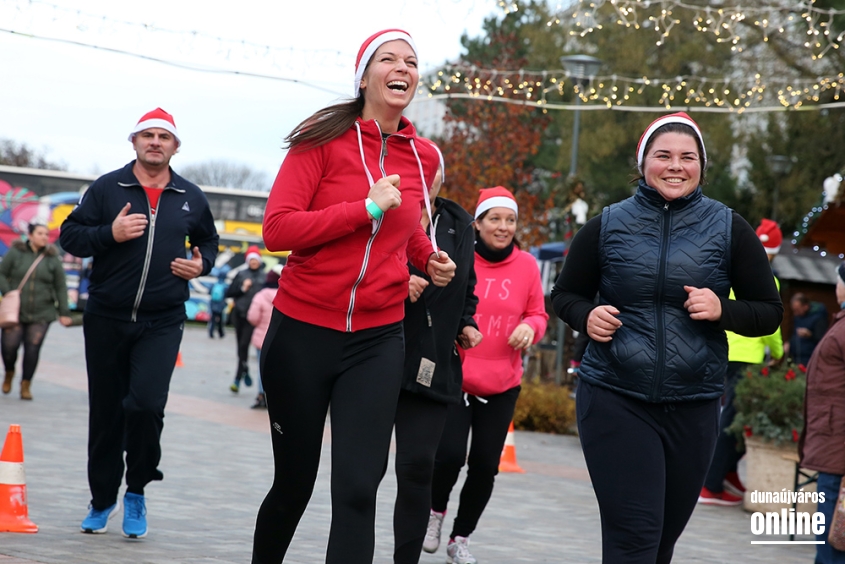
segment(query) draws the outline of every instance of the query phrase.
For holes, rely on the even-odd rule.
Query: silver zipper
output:
[[[352,318],[356,299],[357,289],[366,274],[370,254],[375,238],[379,231],[384,219],[384,215],[376,221],[376,227],[369,238],[365,249],[365,253],[360,272],[351,290],[346,322],[346,332],[352,332]],[[386,154],[387,138],[382,138],[381,148],[379,162],[379,167],[383,177],[387,175],[384,169],[384,158]],[[379,131],[381,137],[381,130],[378,122],[374,120]]]
[[[156,216],[156,212],[152,210],[150,203],[145,190],[145,194],[150,212],[150,227],[148,235],[148,239],[143,268],[140,282],[132,312],[131,321],[134,322],[137,320],[137,311],[141,302],[145,287],[146,280],[148,275],[150,262],[154,241],[154,237]],[[159,199],[162,198],[160,194]]]

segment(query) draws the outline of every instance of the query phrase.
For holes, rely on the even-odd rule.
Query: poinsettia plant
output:
[[[803,407],[806,383],[806,366],[800,365],[794,366],[785,362],[778,366],[753,366],[746,369],[744,376],[737,384],[734,404],[737,412],[734,421],[728,430],[741,440],[753,436],[776,444],[797,443],[803,424]]]

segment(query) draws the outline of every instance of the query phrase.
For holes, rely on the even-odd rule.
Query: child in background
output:
[[[212,286],[210,290],[210,316],[208,324],[209,337],[213,339],[215,327],[217,327],[220,339],[224,337],[224,313],[226,305],[225,296],[227,287],[226,282],[226,273],[223,269],[217,272],[218,279]]]

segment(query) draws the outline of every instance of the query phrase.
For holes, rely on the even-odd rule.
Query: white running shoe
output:
[[[434,553],[438,550],[440,543],[441,531],[445,513],[441,513],[431,510],[427,529],[422,548],[426,553]]]
[[[457,536],[448,543],[446,551],[447,551],[447,564],[476,564],[477,562],[476,558],[472,556],[468,549],[469,542],[469,538]]]

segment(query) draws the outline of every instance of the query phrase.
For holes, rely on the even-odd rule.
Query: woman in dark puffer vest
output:
[[[719,408],[727,364],[726,329],[748,337],[772,334],[782,321],[783,307],[764,250],[750,225],[735,212],[702,194],[706,154],[700,129],[688,115],[679,113],[660,117],[643,134],[636,150],[640,181],[635,196],[605,208],[602,215],[589,221],[573,240],[566,263],[551,295],[556,313],[574,329],[586,332],[591,339],[582,361],[576,403],[580,439],[601,513],[604,563],[670,563],[675,545],[694,508],[709,466],[718,432]],[[737,300],[727,299],[733,287]],[[597,291],[600,297],[599,306],[593,301]]]
[[[58,318],[64,327],[71,325],[65,274],[55,246],[49,244],[49,232],[46,226],[39,224],[30,224],[28,231],[28,241],[14,241],[0,264],[0,291],[4,294],[17,288],[36,259],[43,254],[42,259],[32,272],[21,289],[20,302],[19,325],[2,330],[2,356],[6,375],[1,389],[5,395],[11,392],[19,349],[22,343],[24,350],[20,396],[23,400],[32,400],[31,383],[39,359],[40,351],[50,323]]]

